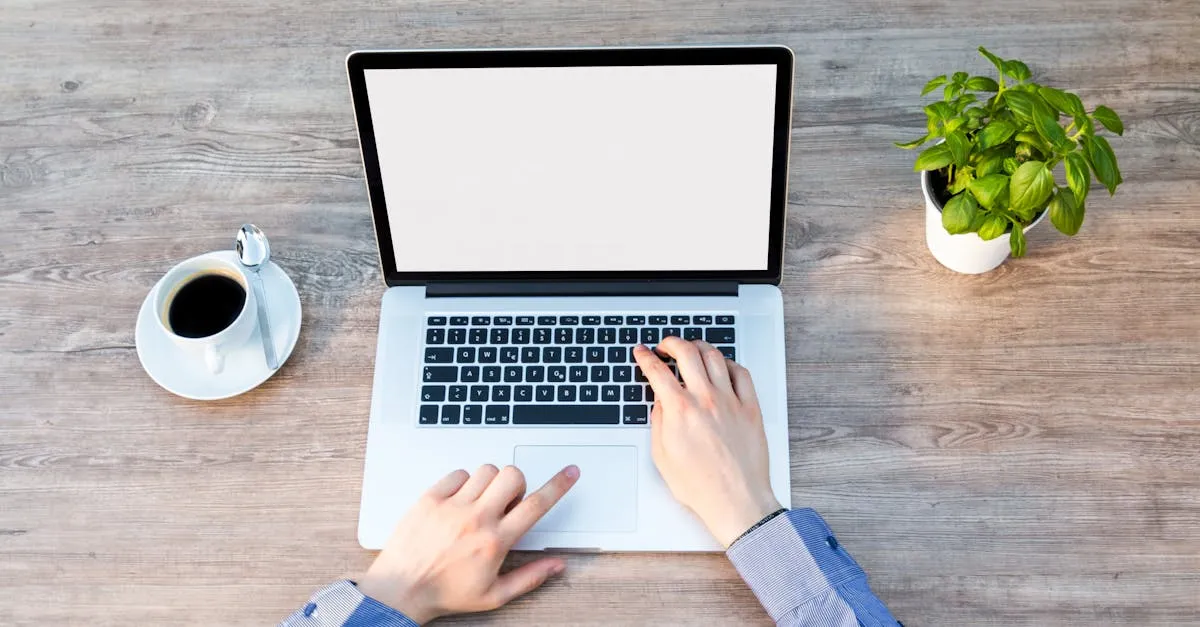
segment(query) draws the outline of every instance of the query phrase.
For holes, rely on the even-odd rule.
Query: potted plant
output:
[[[1021,257],[1026,249],[1025,232],[1049,216],[1051,223],[1065,235],[1075,235],[1082,225],[1092,174],[1113,195],[1122,178],[1110,143],[1096,132],[1102,128],[1121,136],[1124,125],[1116,113],[1104,105],[1087,112],[1077,95],[1031,82],[1030,68],[1019,60],[1002,60],[982,47],[978,51],[998,69],[998,80],[961,71],[931,79],[922,90],[922,96],[942,87],[942,99],[925,107],[928,134],[898,147],[912,149],[935,142],[918,155],[913,168],[920,173],[926,204],[926,242],[935,259],[950,269],[964,273],[982,273],[998,267],[1008,256]],[[1064,129],[1059,120],[1064,117],[1069,121]]]

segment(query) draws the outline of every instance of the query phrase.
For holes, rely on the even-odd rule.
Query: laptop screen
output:
[[[765,271],[770,265],[773,158],[777,157],[777,64],[532,67],[465,67],[364,69],[364,79],[392,248],[397,273]]]

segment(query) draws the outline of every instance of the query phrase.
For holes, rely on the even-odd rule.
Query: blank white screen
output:
[[[397,268],[399,272],[763,270],[767,268],[776,69],[774,65],[405,69],[366,70],[365,79]]]

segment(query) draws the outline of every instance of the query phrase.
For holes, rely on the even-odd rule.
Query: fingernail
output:
[[[560,562],[551,567],[550,574],[552,576],[558,575],[565,571],[566,567],[565,562]]]
[[[571,479],[575,479],[579,477],[580,472],[579,468],[575,465],[569,465],[564,471],[566,476]]]
[[[639,344],[634,345],[634,350],[648,350],[646,346],[643,344]]]

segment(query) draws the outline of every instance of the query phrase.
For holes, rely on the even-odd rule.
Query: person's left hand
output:
[[[566,467],[535,492],[525,496],[526,484],[523,474],[513,465],[500,470],[488,463],[469,476],[464,470],[454,471],[436,483],[401,520],[387,544],[358,585],[361,592],[401,612],[421,625],[443,615],[493,610],[538,587],[549,577],[565,570],[565,562],[559,558],[542,558],[501,575],[499,569],[510,548],[578,481],[579,469],[574,465]]]

